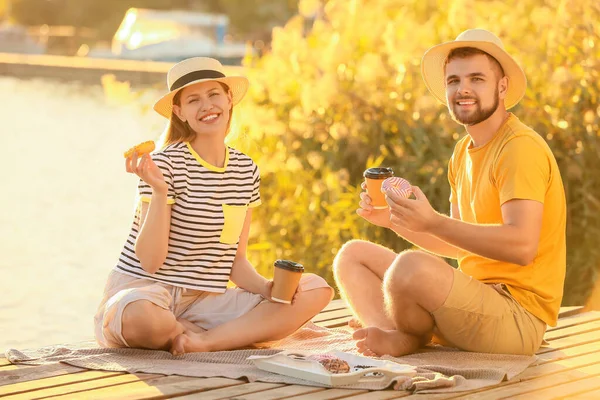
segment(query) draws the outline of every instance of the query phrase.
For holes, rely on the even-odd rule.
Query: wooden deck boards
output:
[[[424,395],[389,390],[368,392],[364,390],[328,389],[306,386],[277,384],[257,382],[253,383],[223,378],[198,378],[149,374],[133,374],[88,370],[63,364],[40,366],[11,365],[5,358],[0,357],[0,398],[5,399],[63,398],[126,399],[237,399],[254,400],[285,399],[306,400],[350,398],[354,400],[377,400],[400,398],[404,400],[423,399]],[[427,399],[549,399],[560,398],[575,400],[600,398],[600,311],[583,312],[581,307],[562,308],[558,326],[548,329],[545,337],[549,344],[538,352],[539,360],[521,374],[510,381],[491,387],[470,392],[427,395]],[[342,301],[334,301],[313,320],[317,325],[332,327],[345,325],[349,319],[349,313]]]

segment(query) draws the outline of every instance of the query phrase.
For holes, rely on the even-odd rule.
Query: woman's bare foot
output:
[[[356,330],[360,329],[364,327],[361,321],[357,318],[352,318],[348,321],[348,325],[351,329]]]
[[[174,356],[182,355],[183,354],[193,352],[207,352],[211,351],[209,347],[207,342],[204,337],[204,333],[200,333],[189,331],[184,331],[183,333],[175,337],[172,343],[170,351]]]
[[[377,356],[390,355],[394,357],[399,357],[408,354],[413,353],[419,349],[421,345],[421,339],[415,336],[396,330],[384,330],[374,327],[370,327],[357,330],[353,333],[353,338],[358,341],[356,345],[359,352],[367,356]]]

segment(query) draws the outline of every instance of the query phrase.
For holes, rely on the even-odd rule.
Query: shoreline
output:
[[[142,61],[123,59],[107,59],[71,56],[44,55],[11,53],[0,53],[0,76],[13,77],[21,79],[43,78],[64,81],[77,81],[87,84],[98,84],[103,76],[108,74],[113,75],[118,81],[128,81],[132,86],[141,87],[164,85],[166,74],[175,62]],[[244,67],[226,65],[224,70],[234,73]]]

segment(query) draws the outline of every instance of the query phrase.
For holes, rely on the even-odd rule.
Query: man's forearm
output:
[[[528,247],[529,242],[521,230],[517,226],[507,225],[489,225],[473,224],[448,217],[440,214],[438,220],[429,230],[430,234],[435,236],[445,242],[456,247],[487,258],[522,265],[531,263],[535,250]]]
[[[401,237],[422,249],[440,256],[448,258],[457,259],[459,249],[439,238],[430,234],[424,233],[413,232],[397,225],[392,224],[390,228]]]

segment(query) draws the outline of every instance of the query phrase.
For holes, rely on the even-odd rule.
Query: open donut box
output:
[[[388,360],[379,360],[337,351],[327,352],[326,355],[338,358],[347,362],[349,367],[349,373],[332,373],[318,361],[309,357],[320,354],[320,353],[305,351],[284,351],[270,356],[251,356],[247,359],[252,361],[257,368],[275,373],[289,376],[334,387],[366,382],[390,381],[398,376],[411,377],[416,374],[415,368],[409,365],[396,363]]]

